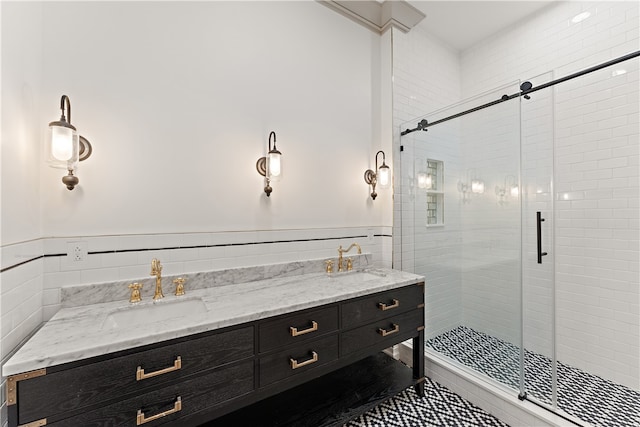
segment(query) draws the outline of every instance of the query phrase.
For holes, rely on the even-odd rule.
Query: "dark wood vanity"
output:
[[[180,426],[197,426],[262,400],[350,367],[363,360],[407,339],[413,339],[414,354],[411,381],[419,394],[423,396],[424,364],[424,282],[229,327],[196,334],[11,376],[7,379],[9,426],[97,426],[175,425]]]

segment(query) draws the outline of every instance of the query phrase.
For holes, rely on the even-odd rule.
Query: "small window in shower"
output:
[[[418,173],[418,187],[426,190],[426,223],[427,227],[444,226],[444,183],[443,162],[439,160],[426,159],[426,171]]]

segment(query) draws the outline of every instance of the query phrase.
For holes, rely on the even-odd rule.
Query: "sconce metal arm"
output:
[[[71,107],[70,100],[67,95],[62,95],[60,104],[60,108],[62,112],[61,117],[61,121],[67,121],[70,125],[71,123]],[[66,106],[68,121],[65,117],[65,104]]]

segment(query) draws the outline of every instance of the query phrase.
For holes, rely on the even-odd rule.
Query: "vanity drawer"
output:
[[[342,306],[342,328],[349,328],[368,323],[380,319],[388,317],[414,309],[424,304],[424,286],[420,285],[412,285],[383,292],[345,303]]]
[[[341,333],[341,355],[345,355],[354,352],[376,345],[383,349],[418,333],[419,328],[424,326],[424,313],[423,309],[414,309],[412,311],[389,318],[379,320],[370,324]]]
[[[180,383],[171,385],[122,401],[64,419],[47,423],[47,426],[66,427],[93,426],[126,427],[140,425],[156,426],[165,424],[180,425],[179,419],[184,416],[191,415],[238,396],[249,393],[253,390],[254,374],[252,361],[246,361],[239,364],[228,366],[203,375],[197,375]]]
[[[335,305],[315,310],[311,310],[290,314],[272,321],[262,323],[259,327],[259,351],[262,352],[304,342],[310,339],[314,339],[329,332],[337,331],[338,327],[338,307]]]
[[[18,382],[17,400],[19,425],[62,413],[67,413],[129,394],[142,393],[167,381],[173,381],[202,370],[211,368],[253,356],[254,344],[254,327],[250,326],[244,328],[232,330],[168,344],[164,346],[91,363],[81,366],[49,373],[43,376]]]
[[[280,352],[260,358],[259,365],[260,369],[259,374],[261,387],[286,378],[306,372],[324,364],[338,359],[338,335],[334,334],[327,337],[309,341],[302,345],[293,347],[289,350]]]

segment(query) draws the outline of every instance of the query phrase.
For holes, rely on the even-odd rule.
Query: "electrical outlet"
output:
[[[77,242],[68,242],[67,256],[70,263],[75,264],[80,263],[84,263],[87,258],[87,242],[83,241]]]

